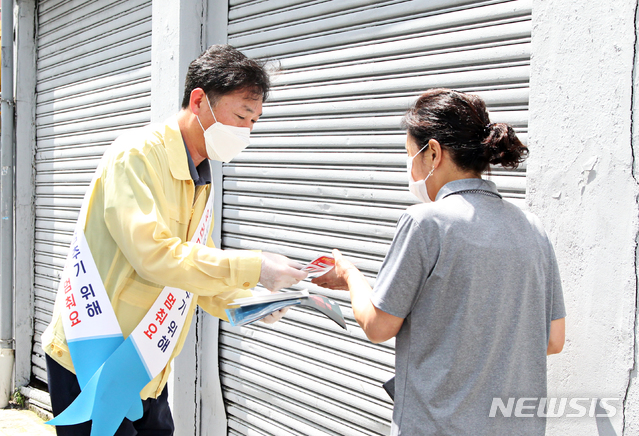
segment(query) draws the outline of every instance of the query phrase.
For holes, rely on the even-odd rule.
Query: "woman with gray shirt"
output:
[[[335,249],[336,267],[330,272],[313,280],[317,285],[350,291],[354,316],[372,343],[382,342],[396,336],[396,372],[392,435],[544,435],[545,423],[543,404],[540,412],[528,402],[525,417],[506,416],[493,404],[504,405],[522,398],[546,398],[546,355],[560,352],[563,348],[565,311],[558,267],[552,246],[537,217],[504,200],[493,183],[480,178],[491,164],[514,168],[526,157],[528,150],[519,140],[509,125],[490,122],[485,104],[479,97],[445,89],[434,89],[423,94],[403,118],[403,126],[407,131],[406,147],[409,189],[423,202],[408,208],[399,220],[395,236],[372,290],[360,271]]]

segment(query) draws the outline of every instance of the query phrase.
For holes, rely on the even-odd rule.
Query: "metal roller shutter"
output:
[[[124,130],[147,124],[150,120],[151,38],[151,0],[39,0],[38,5],[37,63],[36,152],[35,308],[35,342],[32,357],[33,375],[46,382],[46,368],[39,337],[50,321],[59,279],[83,196],[104,149]]]
[[[232,1],[229,13],[229,42],[250,56],[278,60],[272,95],[253,134],[253,145],[230,164],[223,166],[223,218],[222,241],[224,248],[273,250],[304,262],[335,247],[351,258],[373,282],[393,236],[396,221],[406,207],[416,201],[407,190],[405,135],[398,127],[402,115],[420,93],[431,87],[447,87],[479,94],[487,101],[493,122],[509,122],[525,143],[527,136],[531,1],[404,0],[266,1]],[[271,327],[261,324],[237,329],[223,322],[220,337],[220,367],[230,434],[309,435],[388,435],[392,404],[380,385],[393,375],[394,358],[393,341],[379,345],[369,343],[353,318],[347,293],[329,291],[304,283],[311,291],[321,293],[339,302],[350,326],[347,333],[317,314],[298,309],[291,310],[283,320]],[[491,176],[506,197],[523,207],[525,188],[525,166],[514,172],[493,167]]]

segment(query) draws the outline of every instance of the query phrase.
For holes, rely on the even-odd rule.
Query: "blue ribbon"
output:
[[[150,374],[143,361],[132,337],[128,337],[97,370],[83,388],[79,396],[59,415],[46,423],[53,425],[73,425],[92,420],[91,436],[113,436],[126,416],[142,416],[142,405],[140,397],[140,392],[152,379]],[[89,341],[76,341],[76,348],[86,347],[86,351],[93,352],[92,345],[79,343]],[[99,360],[88,357],[89,365]]]

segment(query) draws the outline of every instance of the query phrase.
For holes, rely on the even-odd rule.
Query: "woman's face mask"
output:
[[[407,159],[407,169],[409,180],[409,191],[421,201],[425,203],[429,203],[432,202],[428,194],[426,183],[426,180],[432,175],[434,171],[434,166],[428,174],[425,179],[417,181],[414,180],[412,174],[412,167],[413,159],[423,151],[428,148],[428,144],[412,157],[409,156]]]
[[[241,152],[250,144],[250,128],[232,126],[223,124],[217,121],[214,114],[207,97],[205,96],[207,103],[215,121],[208,129],[204,129],[198,115],[197,119],[204,132],[206,148],[209,159],[220,161],[228,163]]]

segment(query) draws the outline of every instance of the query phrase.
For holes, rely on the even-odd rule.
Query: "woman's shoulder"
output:
[[[438,226],[443,223],[454,221],[456,214],[454,210],[439,202],[432,203],[421,203],[413,205],[407,208],[402,215],[399,221],[410,221],[416,225],[425,229],[431,229]]]
[[[504,221],[519,227],[522,232],[535,234],[543,238],[547,238],[542,222],[535,214],[528,210],[522,209],[518,206],[506,200],[501,200],[499,205],[495,204],[491,205],[488,210],[484,210],[464,200],[462,196],[450,196],[432,203],[421,203],[413,205],[407,208],[400,218],[399,223],[404,225],[408,224],[418,226],[423,230],[430,232],[436,229],[447,231],[454,229],[460,226],[475,225],[479,214],[486,212],[490,220]]]
[[[522,211],[533,232],[537,234],[539,238],[549,245],[552,245],[550,239],[541,220],[537,215],[532,212],[528,210],[522,210]]]
[[[522,208],[512,203],[505,201],[503,218],[509,222],[511,227],[515,227],[522,240],[528,240],[529,242],[536,241],[539,246],[545,246],[548,250],[552,245],[551,241],[540,218],[534,213],[526,208]]]
[[[506,202],[507,204],[505,205],[510,215],[519,217],[523,221],[527,222],[530,226],[540,231],[545,233],[542,222],[536,214],[526,208],[521,208],[514,204]]]
[[[472,208],[468,203],[464,202],[460,196],[450,196],[431,203],[421,203],[413,205],[407,208],[405,213],[418,221],[433,221],[437,222],[440,220],[454,221],[458,219],[464,219],[473,213]]]

